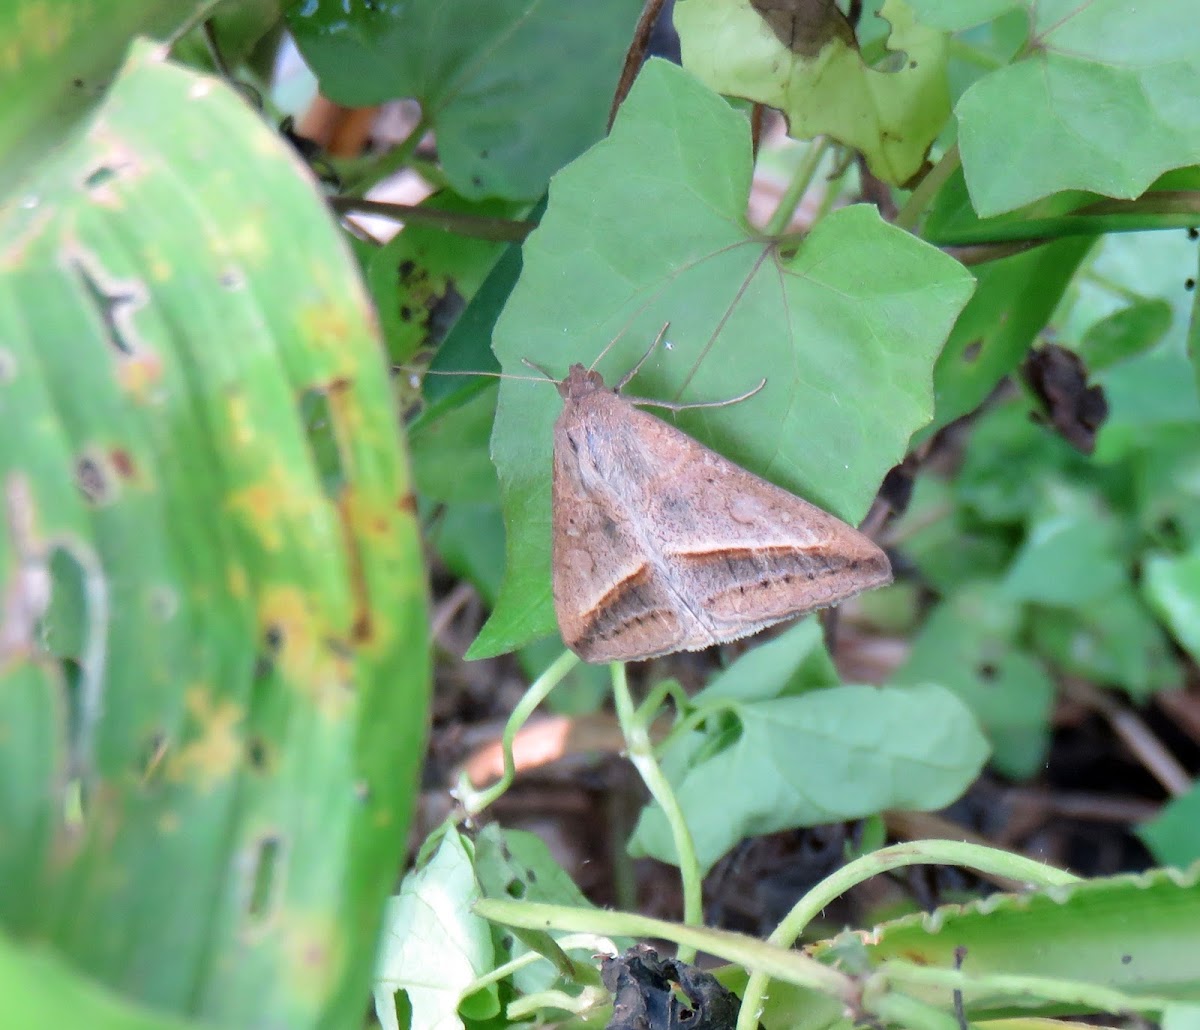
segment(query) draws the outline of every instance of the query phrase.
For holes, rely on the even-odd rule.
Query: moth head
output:
[[[565,379],[557,384],[557,388],[564,401],[579,401],[590,394],[607,389],[602,376],[598,372],[588,369],[581,364],[576,363],[571,366]]]

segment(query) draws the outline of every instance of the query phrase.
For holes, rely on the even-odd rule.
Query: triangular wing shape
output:
[[[892,579],[889,560],[872,541],[839,519],[738,466],[606,389],[569,399],[555,430],[554,532],[555,605],[565,641],[587,661],[636,660],[682,650],[694,650],[746,636],[772,624],[839,601]]]

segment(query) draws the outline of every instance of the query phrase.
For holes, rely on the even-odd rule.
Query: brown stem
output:
[[[641,16],[635,28],[611,105],[606,129],[610,132],[618,110],[628,94],[645,58],[652,30],[662,8],[665,0],[647,0]]]

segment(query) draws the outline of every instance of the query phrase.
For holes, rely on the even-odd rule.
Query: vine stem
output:
[[[702,878],[693,839],[677,799],[655,756],[648,728],[655,712],[646,710],[638,711],[629,692],[624,663],[613,663],[611,667],[615,709],[626,743],[630,760],[663,812],[670,828],[681,875],[684,904],[683,925],[697,927],[702,925]],[[681,962],[694,961],[696,950],[692,945],[680,944],[677,957]]]
[[[1077,882],[1080,878],[1061,870],[1012,853],[978,845],[946,840],[926,840],[895,845],[876,851],[852,861],[818,884],[799,901],[767,939],[767,943],[780,948],[790,948],[810,922],[831,902],[853,886],[877,874],[910,865],[921,864],[957,865],[987,874],[1004,876],[1039,886],[1063,885]],[[756,971],[748,979],[737,1024],[737,1030],[757,1030],[758,1015],[769,981],[765,974]]]
[[[772,237],[782,235],[786,230],[798,205],[809,188],[822,160],[829,148],[830,144],[828,137],[821,136],[813,140],[764,230],[765,235]]]
[[[456,785],[455,794],[467,816],[473,817],[493,803],[508,790],[515,777],[515,762],[513,754],[513,742],[516,735],[536,709],[579,661],[578,657],[570,651],[565,651],[530,686],[515,707],[506,724],[502,736],[503,775],[496,783],[482,790],[476,789],[464,772]]]
[[[954,172],[960,167],[961,159],[958,144],[955,143],[920,182],[896,216],[894,224],[913,233],[921,217],[937,193]]]

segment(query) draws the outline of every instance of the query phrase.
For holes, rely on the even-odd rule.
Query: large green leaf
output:
[[[737,739],[714,755],[701,757],[699,749],[673,786],[694,841],[701,868],[707,870],[740,839],[785,829],[861,817],[891,808],[930,810],[950,804],[975,779],[987,756],[988,748],[968,709],[946,689],[936,686],[900,687],[839,686],[790,697],[724,704],[739,726]],[[630,847],[631,853],[677,863],[671,832],[662,810],[656,804],[645,809]]]
[[[344,104],[364,106],[406,96],[420,100],[424,119],[436,130],[439,156],[450,183],[465,198],[535,199],[542,193],[550,176],[603,134],[614,88],[641,4],[640,0],[620,0],[582,5],[570,0],[440,0],[436,3],[382,2],[346,5],[342,0],[314,0],[294,7],[288,18],[295,40],[316,73],[324,95]]]
[[[980,978],[978,986],[966,985],[962,996],[970,1017],[984,1019],[1007,1015],[1059,1014],[1088,1011],[1086,991],[1071,991],[1075,1004],[1049,1003],[1011,981],[1007,990],[988,989],[987,977],[1011,975],[1098,985],[1132,994],[1194,1000],[1200,997],[1200,978],[1194,958],[1200,945],[1200,866],[1186,873],[1171,869],[1075,883],[1024,895],[997,895],[964,905],[946,905],[933,912],[903,918],[876,926],[864,946],[872,964],[894,959],[924,967],[961,968],[968,976]],[[907,985],[919,997],[933,1005],[946,1005],[945,987]]]
[[[14,927],[52,944],[91,976],[163,1008],[241,1025],[308,1026],[358,1017],[367,991],[380,913],[402,854],[421,752],[428,664],[420,552],[387,372],[365,293],[313,181],[294,155],[226,85],[163,62],[159,51],[143,45],[118,77],[96,119],[4,217],[0,320],[0,485],[9,501],[0,550],[0,597],[16,597],[30,614],[2,624],[18,660],[0,664],[4,716],[29,736],[0,735],[0,779],[27,785],[21,795],[0,790],[0,826],[28,829],[29,837],[0,846],[0,863],[29,874],[0,884]],[[49,848],[42,820],[63,810],[51,791],[68,773],[83,775],[83,827],[57,826]],[[50,578],[50,602],[40,595],[34,574]],[[45,629],[60,665],[37,646]]]
[[[887,43],[894,66],[873,67],[866,63],[843,16],[829,3],[825,19],[810,20],[796,37],[803,15],[791,17],[793,8],[753,3],[749,0],[681,0],[674,9],[685,67],[717,91],[776,107],[788,117],[789,133],[802,140],[825,134],[863,153],[873,174],[889,183],[904,184],[920,170],[930,146],[950,115],[950,102],[946,71],[946,35],[916,24],[908,5],[900,0],[887,0],[878,14],[892,25]],[[764,10],[782,14],[777,31],[763,14]]]
[[[0,933],[0,987],[4,1000],[4,1021],[7,1026],[39,1030],[45,1028],[75,1026],[96,1030],[204,1030],[211,1026],[152,1011],[135,1005],[86,978],[44,946],[22,947]]]
[[[462,1030],[464,1025],[457,1012],[467,986],[494,967],[492,935],[488,922],[472,913],[472,905],[481,895],[466,841],[451,830],[427,865],[406,875],[398,894],[389,903],[385,920],[385,933],[376,976],[375,997],[376,1013],[384,1030],[400,1030],[395,995],[405,991],[411,1012],[411,1030]],[[495,1017],[499,1007],[494,984],[474,997],[476,1018]]]
[[[1052,0],[911,0],[923,23],[955,31],[979,24],[1015,7],[1028,12],[1030,35],[1023,58],[981,79],[965,93],[956,107],[963,164],[975,210],[985,217],[1063,190],[1081,189],[1119,198],[1138,197],[1163,171],[1200,162],[1200,109],[1190,101],[1200,90],[1200,57],[1196,49],[1194,0],[1163,0],[1151,5],[1130,4],[1121,0]]]
[[[960,265],[860,206],[833,213],[803,241],[763,239],[744,217],[752,166],[748,125],[730,106],[673,65],[654,60],[645,66],[609,137],[555,178],[544,220],[526,244],[524,271],[495,332],[495,349],[506,371],[529,375],[520,359],[529,357],[560,376],[574,360],[590,364],[615,339],[601,366],[610,383],[633,366],[664,323],[672,323],[667,346],[645,365],[629,392],[662,399],[715,400],[742,392],[766,376],[766,388],[746,403],[680,414],[678,424],[704,444],[851,521],[862,517],[885,472],[902,457],[911,434],[932,415],[930,370],[949,327],[970,293],[971,279]],[[507,580],[496,611],[472,651],[473,657],[497,653],[554,630],[550,599],[550,482],[552,427],[562,404],[547,384],[504,379],[491,449],[500,475],[508,538]]]

